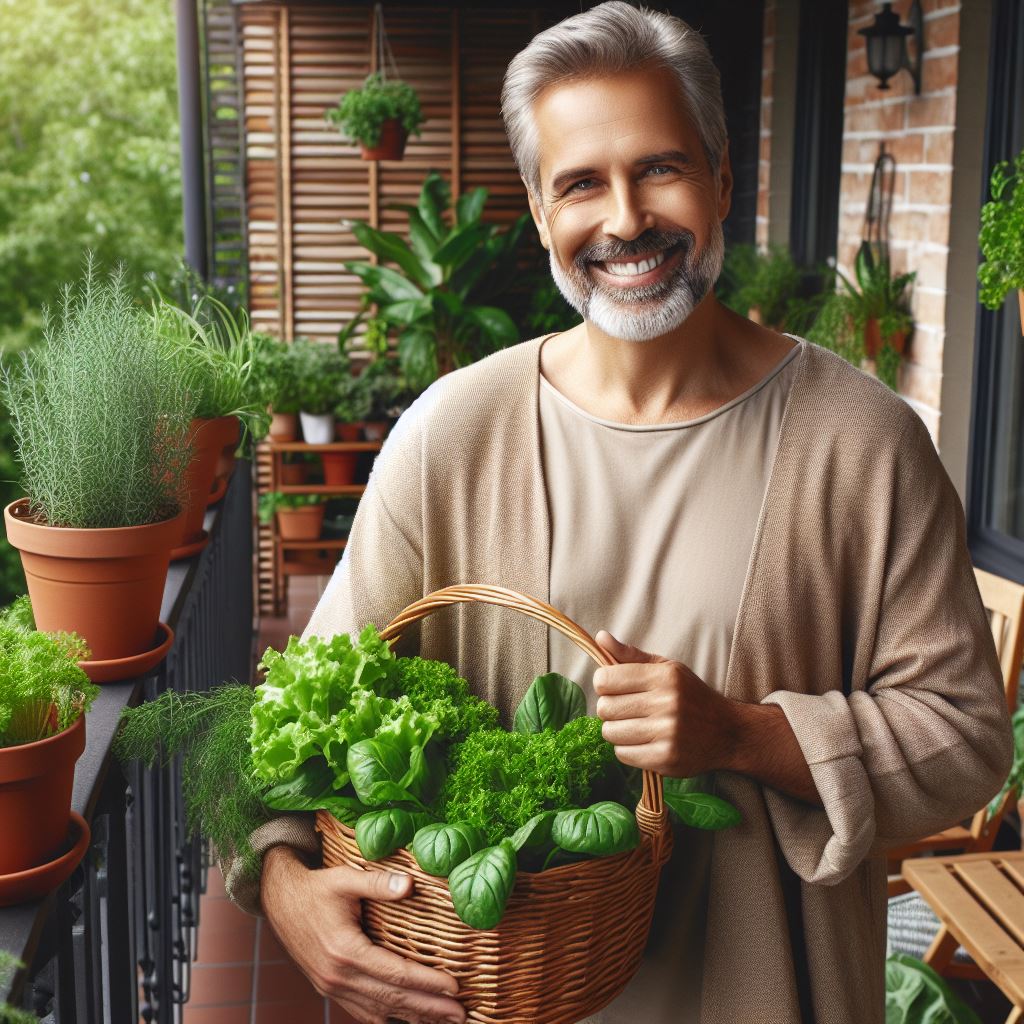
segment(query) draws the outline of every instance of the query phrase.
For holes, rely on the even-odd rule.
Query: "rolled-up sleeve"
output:
[[[849,692],[806,693],[774,691],[761,702],[781,706],[792,728],[824,805],[819,809],[768,787],[764,795],[779,843],[791,868],[806,882],[831,885],[848,876],[866,857],[947,828],[976,812],[1000,789],[1012,764],[1013,742],[999,661],[970,560],[962,505],[919,416],[909,415],[895,470],[895,496],[889,526],[883,593],[868,677]]]

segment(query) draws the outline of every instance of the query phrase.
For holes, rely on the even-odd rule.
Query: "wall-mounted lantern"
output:
[[[888,80],[904,68],[909,71],[914,81],[916,96],[921,94],[921,65],[924,46],[923,17],[919,0],[913,0],[908,16],[910,25],[903,25],[898,14],[892,12],[892,2],[883,2],[883,8],[869,28],[858,30],[865,37],[869,70],[879,81],[878,89],[889,90]],[[913,62],[909,57],[907,43],[909,36],[915,39],[915,54]]]

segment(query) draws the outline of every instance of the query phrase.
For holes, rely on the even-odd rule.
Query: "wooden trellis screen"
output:
[[[509,223],[527,209],[525,190],[514,167],[499,113],[500,84],[508,62],[540,28],[572,12],[522,7],[472,9],[384,7],[386,30],[402,77],[418,91],[426,119],[422,135],[410,138],[403,162],[368,162],[324,120],[324,112],[376,67],[371,4],[308,6],[252,3],[239,7],[243,56],[250,303],[254,327],[289,340],[299,335],[330,340],[358,308],[361,284],[339,266],[344,259],[367,259],[367,253],[339,223],[342,218],[361,219],[381,228],[405,234],[405,214],[388,208],[388,203],[414,203],[426,173],[435,168],[450,182],[454,196],[481,184],[490,190],[485,218],[499,224]]]

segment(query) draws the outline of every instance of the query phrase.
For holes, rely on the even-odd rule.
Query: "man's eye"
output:
[[[676,169],[668,165],[650,165],[644,173],[648,173],[655,170],[660,170],[668,172],[672,172]],[[594,180],[595,179],[582,179],[572,185],[567,189],[565,194],[568,194],[579,189],[578,187]],[[666,176],[661,174],[653,176]],[[586,191],[590,189],[582,189],[582,191]]]
[[[567,193],[575,191],[579,185],[584,184],[588,182],[593,181],[593,179],[582,179],[572,185],[567,189]]]

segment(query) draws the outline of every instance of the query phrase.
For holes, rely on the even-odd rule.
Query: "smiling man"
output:
[[[404,606],[443,585],[493,582],[544,598],[591,631],[620,664],[595,671],[565,639],[503,610],[462,607],[424,621],[409,648],[453,663],[506,719],[535,675],[553,669],[580,681],[621,762],[679,778],[702,775],[744,815],[741,825],[714,835],[678,827],[641,970],[620,997],[589,1020],[603,1024],[875,1024],[884,1020],[885,848],[950,825],[983,805],[1007,776],[1012,746],[998,665],[965,543],[963,511],[921,420],[898,396],[823,348],[760,327],[722,307],[714,297],[732,185],[717,72],[701,37],[675,18],[610,1],[536,36],[508,68],[501,109],[554,280],[584,321],[573,330],[523,343],[438,380],[400,420],[378,459],[342,560],[305,633],[325,636],[386,623]],[[281,941],[318,987],[362,1022],[464,1020],[454,979],[373,946],[359,927],[359,899],[400,899],[409,893],[409,878],[306,866],[319,852],[309,820],[300,817],[272,822],[253,836],[265,859],[261,882],[230,873],[228,887],[239,903],[266,913]]]

